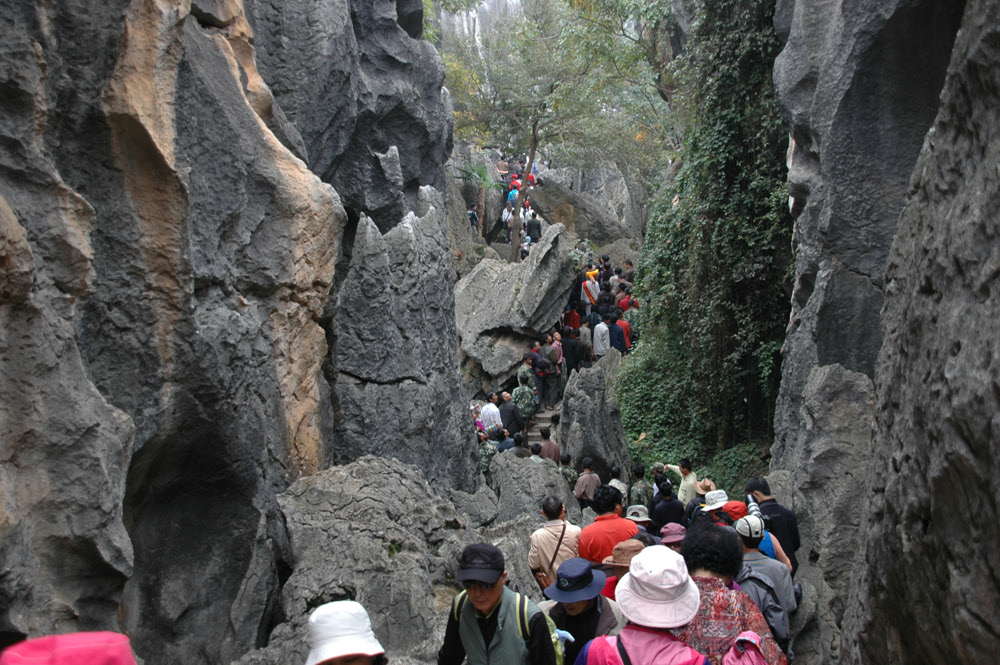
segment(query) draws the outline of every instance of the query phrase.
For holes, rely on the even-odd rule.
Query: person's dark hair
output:
[[[540,455],[541,450],[542,448],[541,444],[536,442],[531,445],[530,448],[532,455]]]
[[[531,359],[531,355],[529,353],[525,353],[524,355],[523,353],[521,360],[524,361],[529,360]]]
[[[518,432],[513,435],[513,439],[515,446],[521,447],[524,441],[523,433]]]
[[[614,316],[619,319],[623,316],[624,312],[621,308],[616,308],[614,311]]]
[[[678,466],[688,470],[692,470],[692,464],[690,458],[682,458],[679,462]]]
[[[611,323],[617,323],[619,317],[618,315],[613,313],[609,315],[609,316]]]
[[[548,439],[550,436],[551,432],[549,428],[547,427],[540,427],[539,432],[543,438],[544,439]]]
[[[539,337],[537,341],[538,341],[539,344],[544,346],[545,345],[547,341],[546,336],[545,337],[544,335]]]
[[[754,538],[737,533],[738,537],[747,548],[752,549],[758,549],[763,539],[763,536]]]
[[[559,497],[552,495],[546,497],[542,500],[541,507],[543,513],[548,519],[553,520],[558,519],[563,509],[563,502]]]
[[[611,321],[611,317],[610,313],[606,313],[602,315],[602,321],[607,322]]]
[[[571,334],[572,338],[578,338],[580,334],[580,332],[579,328],[573,328]]]
[[[569,466],[571,461],[571,455],[568,453],[562,453],[560,456],[560,463],[565,466]]]
[[[620,479],[621,471],[620,467],[616,466],[612,466],[610,470],[610,477],[616,479]]]
[[[619,490],[609,485],[602,485],[594,490],[593,499],[593,508],[598,515],[601,515],[613,512],[617,506],[622,504],[623,500],[623,496]]]
[[[608,255],[602,255],[602,257],[601,257],[604,261],[606,263],[610,261],[610,256]]]
[[[638,463],[633,466],[633,475],[638,479],[643,479],[645,471],[645,467],[640,463]]]
[[[591,457],[586,457],[582,459],[581,465],[583,469],[592,469],[593,465],[593,461]]]
[[[671,481],[661,476],[662,480],[657,484],[657,488],[658,488],[662,498],[671,498],[673,491],[673,486]]]
[[[383,653],[372,657],[372,665],[388,665],[389,660],[386,655]]]
[[[491,402],[495,398],[499,399],[499,395],[496,391],[492,391],[487,394],[487,402]]]
[[[737,533],[731,528],[710,524],[693,526],[687,530],[681,549],[681,553],[689,571],[703,569],[733,578],[742,570],[743,555]]]
[[[624,263],[625,266],[632,266],[633,264],[634,263],[630,260],[625,260]]]
[[[615,268],[614,270],[614,274],[617,275],[621,275],[623,271],[622,270],[621,268]]]
[[[637,534],[631,537],[631,540],[635,540],[640,542],[646,547],[658,544],[653,536],[653,535],[644,530],[641,527]]]
[[[758,491],[767,496],[771,496],[771,491],[768,483],[763,477],[752,477],[746,484],[744,492],[746,494],[751,494],[756,491]]]

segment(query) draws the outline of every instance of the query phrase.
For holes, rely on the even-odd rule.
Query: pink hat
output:
[[[10,646],[0,654],[0,665],[136,665],[128,637],[119,633],[105,631],[101,632],[81,632],[48,636],[27,640]]]
[[[665,545],[681,542],[684,540],[686,533],[686,529],[683,525],[676,523],[668,523],[662,527],[660,532],[661,536],[661,543]]]
[[[629,571],[620,581],[615,592],[617,602],[626,618],[636,624],[652,628],[673,628],[683,626],[691,622],[698,613],[700,605],[700,592],[689,575],[682,555],[660,544],[644,548],[632,559]]]

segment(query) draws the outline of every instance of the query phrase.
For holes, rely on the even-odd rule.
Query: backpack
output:
[[[517,604],[518,634],[524,640],[527,648],[530,637],[529,613],[529,601],[526,595],[514,591]],[[540,611],[546,620],[555,655],[555,665],[564,665],[565,654],[563,645],[558,636],[556,624],[546,612]],[[463,609],[468,600],[467,592],[463,590],[458,595],[453,603],[453,615],[456,621],[460,623]]]
[[[723,657],[722,665],[768,665],[759,647],[761,639],[757,633],[750,631],[744,631],[735,638],[734,643]]]

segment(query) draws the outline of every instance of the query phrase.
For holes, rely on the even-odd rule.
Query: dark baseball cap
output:
[[[505,568],[504,556],[501,550],[493,545],[486,543],[478,543],[467,546],[463,551],[459,561],[460,569],[457,575],[458,582],[474,580],[491,584],[496,582],[504,572]]]

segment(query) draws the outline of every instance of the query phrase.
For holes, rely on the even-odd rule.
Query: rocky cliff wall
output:
[[[279,587],[289,573],[290,549],[276,494],[298,477],[368,452],[400,456],[420,467],[431,482],[472,490],[477,482],[474,442],[462,437],[456,395],[458,361],[443,203],[425,184],[441,184],[451,133],[441,64],[430,45],[418,40],[420,22],[411,2],[244,3],[239,0],[114,0],[104,3],[6,3],[0,6],[0,136],[0,474],[0,640],[74,629],[125,629],[146,663],[224,663],[264,641],[282,614]]]
[[[885,423],[898,404],[880,397],[898,389],[907,394],[917,386],[889,388],[887,372],[875,369],[885,330],[892,334],[890,303],[884,274],[912,175],[920,177],[918,157],[939,108],[939,98],[965,2],[875,0],[861,3],[815,3],[778,0],[775,25],[787,44],[775,64],[775,84],[793,138],[788,160],[791,203],[796,219],[793,241],[796,260],[795,283],[775,421],[772,472],[777,498],[797,512],[803,537],[798,577],[817,601],[816,619],[797,617],[796,663],[831,663],[841,659],[841,632],[846,612],[869,606],[875,586],[848,598],[849,579],[872,579],[851,553],[886,538],[888,551],[898,546],[900,535],[885,523],[880,531],[861,515],[874,497],[864,489],[871,478],[879,478],[886,459],[901,452],[897,444],[877,443],[875,456],[870,446],[872,418]],[[873,643],[887,634],[879,631],[895,625],[904,643],[914,632],[914,626],[882,614],[865,614]],[[938,351],[897,344],[895,350],[884,349],[880,367],[886,367],[886,353],[902,365]],[[900,652],[891,640],[887,651],[871,650],[860,662],[925,662],[918,657],[897,661],[876,656]],[[884,561],[874,574],[908,570],[902,562]]]

